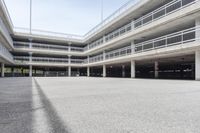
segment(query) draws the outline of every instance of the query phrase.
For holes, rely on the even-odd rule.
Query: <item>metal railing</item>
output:
[[[200,39],[195,36],[195,33],[200,31],[200,27],[194,27],[189,29],[188,29],[174,33],[164,36],[160,37],[150,40],[146,41],[141,43],[135,44],[135,50],[134,48],[135,53],[143,52],[156,49],[167,47],[175,45],[184,44],[182,43],[192,42],[196,40]]]
[[[84,36],[75,35],[71,34],[61,33],[49,31],[34,29],[31,30],[31,32],[29,28],[16,27],[13,27],[15,32],[18,33],[20,33],[25,34],[23,33],[34,35],[38,36],[37,35],[41,36],[54,37],[63,38],[67,40],[76,40],[82,42],[84,38],[82,37]]]
[[[95,63],[93,62],[103,61],[104,57],[103,59],[103,54],[99,54],[101,55],[94,56],[89,58],[89,63]]]
[[[6,58],[10,61],[12,62],[13,61],[13,57],[10,52],[9,52],[7,48],[5,48],[0,42],[0,53],[3,57],[4,55],[4,58]]]
[[[15,56],[13,57],[15,62],[18,63],[25,63],[30,62],[30,57],[26,56]]]
[[[96,41],[90,44],[89,45],[89,49],[91,49],[100,45],[104,43],[104,39],[102,38],[101,38]]]
[[[142,26],[152,22],[176,11],[189,5],[194,3],[199,0],[174,0],[172,1],[144,16],[143,16],[136,20],[114,31],[106,36],[105,37],[105,42],[103,36],[101,39],[94,42],[88,45],[90,46],[86,47],[85,47],[83,51],[90,49],[91,49],[102,44],[127,32],[137,28],[142,27]],[[25,33],[29,34],[31,32],[32,34],[39,35],[50,36],[66,38],[71,39],[75,39],[80,41],[83,42],[91,35],[96,33],[101,28],[113,20],[132,7],[133,7],[142,1],[139,0],[131,0],[128,2],[115,12],[109,17],[105,19],[105,20],[90,31],[84,36],[73,35],[69,34],[53,32],[35,29],[30,30],[29,28],[20,28],[14,27],[15,31],[21,33]],[[6,7],[4,0],[1,0],[5,7]],[[9,18],[9,14],[7,10],[7,8],[5,8]],[[133,26],[132,24],[133,22]]]
[[[69,60],[65,58],[53,58],[39,57],[32,57],[32,62],[40,62],[53,63],[69,63]]]
[[[187,29],[177,32],[163,36],[153,39],[141,43],[135,44],[135,46],[133,50],[130,45],[125,47],[108,52],[104,53],[106,54],[100,54],[92,57],[89,57],[89,59],[70,59],[70,61],[69,63],[69,59],[61,58],[55,58],[37,57],[33,57],[31,58],[32,62],[40,62],[45,63],[43,62],[50,63],[63,63],[80,64],[84,64],[98,62],[105,60],[107,60],[117,58],[139,53],[157,49],[173,46],[182,44],[192,42],[199,40],[200,42],[200,38],[196,37],[196,33],[199,32],[200,34],[200,27],[194,27]],[[20,56],[19,57],[15,56],[14,59],[14,60],[22,63],[25,62],[30,62],[30,57],[26,57]]]
[[[89,47],[89,49],[91,49],[102,44],[111,40],[115,38],[125,34],[133,30],[141,27],[159,19],[179,10],[188,6],[195,3],[195,2],[199,0],[174,0],[153,11],[144,16],[143,16],[136,20],[127,24],[116,30],[112,32],[105,36],[105,42],[103,42],[98,45],[93,45],[93,47]],[[132,24],[133,22],[133,26]]]
[[[66,51],[70,51],[69,50],[73,52],[83,52],[84,50],[84,48],[74,47],[67,46],[55,45],[51,44],[37,43],[23,42],[15,41],[14,43],[14,47],[17,48],[24,48],[33,49],[37,49],[52,50]],[[31,48],[30,46],[31,44]]]
[[[137,5],[137,4],[141,2],[141,0],[131,0],[129,1],[116,11],[108,17],[95,27],[86,34],[85,35],[84,37],[87,38],[92,35],[97,33],[98,31],[99,30],[104,26],[115,19],[116,18],[118,17],[123,13],[132,7]]]
[[[18,63],[25,63],[25,62],[29,63],[33,62],[40,63],[40,62],[45,63],[61,63],[66,64],[64,63],[69,63],[69,60],[65,58],[55,58],[41,57],[35,57],[21,56],[14,56],[14,60]]]
[[[71,64],[84,64],[84,60],[86,59],[71,59]]]
[[[111,51],[107,53],[106,54],[106,55],[105,59],[108,60],[106,59],[111,59],[120,57],[124,56],[131,55],[132,50],[131,52],[131,46],[126,46],[128,47],[125,47]]]
[[[14,43],[13,43],[15,48],[30,48],[30,44],[27,42],[22,42],[14,41]]]
[[[134,24],[134,29],[141,27],[152,22],[168,15],[182,8],[191,4],[193,4],[198,0],[175,0],[171,1],[172,2],[166,4],[151,12],[146,15],[141,17],[133,22]]]
[[[105,40],[106,42],[111,40],[124,34],[132,30],[131,23],[128,23],[128,24],[112,32],[107,35],[106,34]]]
[[[13,45],[12,38],[11,38],[9,33],[4,23],[0,17],[0,30],[2,30],[2,33],[11,46]]]
[[[70,50],[73,52],[84,52],[84,48],[74,47],[70,47]]]
[[[4,9],[5,14],[8,19],[9,23],[12,29],[12,27],[14,27],[12,20],[9,13],[8,9],[4,0],[0,0],[0,4],[1,4],[3,11]]]

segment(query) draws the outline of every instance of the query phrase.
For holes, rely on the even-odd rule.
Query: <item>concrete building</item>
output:
[[[0,51],[1,73],[1,77],[34,76],[84,76],[109,77],[151,78],[178,79],[193,79],[200,80],[200,0],[134,0],[124,5],[121,9],[117,11],[110,17],[94,28],[84,36],[79,36],[42,31],[31,29],[18,29],[14,28],[5,4],[3,0],[0,1]]]

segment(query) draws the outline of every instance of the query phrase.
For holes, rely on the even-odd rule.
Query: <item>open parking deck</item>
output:
[[[0,132],[3,133],[200,133],[200,82],[196,81],[158,80],[130,79],[98,78],[5,78],[0,80]]]

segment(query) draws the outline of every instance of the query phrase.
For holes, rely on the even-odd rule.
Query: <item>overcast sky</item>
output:
[[[101,19],[101,0],[32,0],[33,2],[33,8],[32,21],[33,29],[38,29],[58,32],[74,34],[81,35],[83,35],[99,23],[100,23]],[[17,27],[24,27],[28,28],[29,26],[29,6],[30,8],[29,0],[5,0],[7,6],[14,24]],[[119,8],[129,0],[104,0],[104,18],[108,17],[112,13]]]

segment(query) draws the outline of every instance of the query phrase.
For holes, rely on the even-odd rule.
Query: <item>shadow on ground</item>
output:
[[[42,133],[45,131],[37,128],[43,128],[44,121],[35,126],[35,117],[37,117],[36,112],[44,112],[45,117],[46,121],[45,121],[49,132],[54,133],[68,133],[70,132],[63,122],[50,101],[43,91],[40,85],[37,81],[36,79],[32,78],[13,78],[8,79],[1,79],[0,82],[0,132],[3,133]],[[40,100],[40,105],[34,106],[33,103],[35,98]],[[35,92],[33,91],[35,88]]]
[[[66,126],[65,126],[63,121],[62,121],[60,117],[53,106],[50,101],[45,94],[42,89],[38,82],[37,83],[36,79],[34,79],[35,84],[37,89],[39,93],[39,97],[41,98],[42,104],[43,106],[44,104],[44,109],[46,113],[49,125],[52,129],[53,131],[51,132],[56,133],[69,133],[69,131],[68,131]]]

